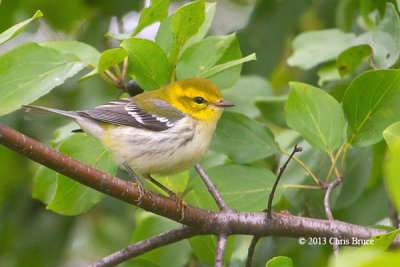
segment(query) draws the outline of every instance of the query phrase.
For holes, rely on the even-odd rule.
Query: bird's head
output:
[[[196,118],[206,120],[218,120],[221,115],[223,108],[233,106],[236,104],[223,99],[222,93],[214,83],[208,80],[200,78],[191,78],[189,79],[184,79],[170,84],[163,89],[165,93],[166,98],[165,100],[183,112],[191,115]]]

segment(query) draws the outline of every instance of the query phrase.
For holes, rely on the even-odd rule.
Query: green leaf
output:
[[[263,168],[246,166],[242,165],[228,164],[230,165],[221,165],[205,170],[208,175],[217,188],[221,196],[229,207],[241,211],[261,211],[266,208],[268,197],[276,178],[276,176],[270,170]],[[193,183],[190,189],[209,194],[200,177],[197,175],[193,179]],[[275,193],[274,204],[278,202],[283,190],[279,185]],[[209,203],[209,201],[196,191],[198,203]],[[200,205],[201,209],[206,207]]]
[[[285,119],[284,107],[286,102],[287,102],[288,97],[286,96],[268,96],[264,97],[257,97],[257,98],[255,102],[256,107],[260,110],[263,117],[275,124],[280,126],[287,127]]]
[[[72,131],[80,128],[75,122],[71,121],[71,122],[54,130],[53,134],[53,138],[51,142],[53,147],[54,147],[60,143],[62,141],[68,137],[74,134]]]
[[[169,0],[151,0],[151,2],[150,6],[142,10],[138,24],[135,30],[133,35],[136,35],[138,33],[147,26],[152,24],[157,21],[161,21],[168,17],[168,8]]]
[[[174,44],[170,55],[170,61],[172,66],[174,66],[178,60],[179,56],[184,45],[187,40],[198,32],[205,19],[205,5],[204,0],[199,0],[181,7],[174,13],[172,17],[170,26],[174,39]]]
[[[189,171],[187,170],[185,171],[174,175],[164,176],[152,176],[153,178],[166,187],[170,190],[178,195],[181,195],[185,190],[188,184],[189,178]],[[147,183],[152,185],[150,186],[157,192],[165,195],[168,196],[168,194],[163,190],[157,186],[151,183]]]
[[[63,215],[77,215],[86,211],[102,199],[104,195],[97,191],[81,184],[58,173],[56,193],[53,199],[47,206],[47,208]],[[115,175],[118,166],[111,156],[104,148],[100,142],[92,137],[84,134],[75,134],[62,141],[59,146],[59,151],[75,159],[102,171],[110,174]]]
[[[359,200],[365,190],[369,178],[371,173],[372,163],[372,148],[366,148],[358,149],[351,147],[348,152],[346,159],[346,170],[343,181],[340,185],[333,190],[331,196],[331,209],[338,210],[347,208],[354,204],[355,201]],[[281,183],[283,184],[285,197],[298,209],[303,209],[305,205],[309,208],[310,212],[318,216],[325,216],[325,212],[321,203],[324,197],[324,192],[320,190],[310,190],[286,187],[289,185],[310,185],[315,186],[316,184],[306,171],[300,165],[295,162],[291,161],[283,174]],[[296,157],[304,163],[314,174],[318,179],[325,180],[331,165],[331,161],[327,153],[313,149],[307,142],[302,142],[298,144],[303,148],[303,152],[296,154]],[[287,155],[281,157],[278,166],[282,166],[287,159]],[[340,157],[337,162],[342,162]],[[330,181],[336,175],[333,174]]]
[[[400,122],[396,122],[387,127],[383,132],[383,137],[388,145],[389,149],[390,149],[396,144],[399,139],[400,141]]]
[[[13,38],[17,35],[32,21],[39,17],[43,17],[43,13],[39,10],[38,9],[32,18],[28,19],[17,24],[11,27],[5,31],[0,34],[0,44],[2,44]]]
[[[98,63],[100,55],[99,51],[95,48],[85,43],[74,41],[46,41],[38,43],[40,46],[47,47],[55,49],[64,54],[71,54],[75,56],[88,64],[92,65],[96,67]]]
[[[255,53],[253,53],[241,59],[234,60],[221,64],[218,65],[211,68],[207,71],[202,74],[203,79],[204,78],[207,78],[216,74],[222,71],[237,65],[239,65],[245,62],[251,61],[256,59]]]
[[[54,171],[50,169],[43,166],[40,166],[37,170],[33,179],[34,181],[32,191],[32,197],[41,201],[45,204],[48,204],[54,197],[56,191],[57,177],[57,173]]]
[[[183,266],[186,264],[191,252],[186,239],[181,241],[155,249],[137,257],[136,259],[147,260],[152,262],[158,266]],[[136,221],[136,225],[131,242],[134,243],[176,228],[181,225],[169,219],[153,214],[141,211],[135,212]]]
[[[240,62],[235,60],[243,60],[238,40],[235,38],[231,45],[222,57],[210,71],[216,71],[214,75],[208,76],[208,79],[215,83],[220,89],[228,88],[232,87],[236,83],[240,76],[242,64],[236,64]],[[216,67],[218,69],[211,70]]]
[[[331,197],[332,209],[337,210],[348,208],[352,204],[358,199],[360,198],[367,185],[372,169],[373,158],[372,147],[358,149],[354,148],[350,148],[347,154],[346,161],[346,170],[344,176],[343,182],[332,192]],[[326,178],[327,172],[322,173],[324,179]],[[326,165],[330,167],[330,163],[327,159]],[[341,162],[342,158],[340,157],[338,162]],[[331,179],[335,177],[334,173],[331,178]]]
[[[383,251],[387,250],[392,243],[396,237],[400,230],[400,229],[396,229],[396,230],[384,234],[378,235],[371,237],[367,243],[363,245],[361,249],[369,249],[371,248]]]
[[[230,111],[238,112],[243,114],[253,119],[259,117],[263,111],[258,109],[257,103],[260,98],[268,97],[273,95],[273,88],[266,79],[260,76],[254,75],[250,75],[244,76],[242,75],[239,79],[237,83],[232,87],[223,91],[224,98],[236,104],[234,107],[229,108]],[[251,88],[251,90],[246,90],[246,88]]]
[[[266,267],[292,267],[294,266],[293,261],[291,258],[284,256],[279,256],[271,259],[266,263]]]
[[[220,88],[228,88],[234,85],[239,77],[242,63],[248,61],[255,59],[255,55],[253,54],[245,58],[241,58],[241,52],[235,33],[227,36],[211,36],[187,48],[179,59],[176,70],[177,80],[192,77],[199,77],[208,78],[216,84]]]
[[[233,112],[226,112],[225,110],[217,127],[215,136],[212,141],[211,150],[228,155],[232,160],[238,163],[249,163],[275,154],[279,152],[278,145],[275,143],[273,135],[266,125],[255,121],[239,113]]]
[[[66,79],[74,75],[85,67],[85,63],[75,56],[70,54],[64,54],[54,49],[41,46],[35,43],[27,43],[5,53],[0,56],[0,116],[7,114],[15,110],[20,108],[20,105],[29,104],[45,94],[58,85],[62,84]]]
[[[121,62],[128,56],[128,52],[123,48],[117,48],[113,49],[110,49],[103,52],[100,57],[98,65],[98,72],[100,73],[106,70],[111,67],[116,65]]]
[[[353,248],[348,247],[342,249],[337,257],[333,254],[329,260],[329,267],[367,267],[384,266],[388,266],[392,267],[400,265],[400,253],[395,250],[389,252],[380,250],[373,249]]]
[[[173,34],[171,30],[171,25],[172,15],[161,22],[155,38],[155,42],[163,49],[166,55],[170,58],[170,53],[174,45],[174,38]]]
[[[211,26],[211,24],[213,20],[216,8],[216,3],[210,2],[206,2],[205,5],[205,19],[203,23],[200,27],[197,33],[191,37],[186,41],[184,46],[181,51],[183,51],[188,47],[202,40],[206,35]]]
[[[219,36],[217,35],[208,37],[205,39],[191,46],[184,51],[180,58],[176,68],[176,75],[178,80],[186,78],[197,77],[202,77],[203,73],[207,72],[211,68],[219,61],[226,52],[236,38],[235,34],[224,36]]]
[[[388,68],[395,64],[399,56],[400,52],[400,20],[394,5],[389,2],[386,5],[386,9],[385,14],[383,18],[378,25],[373,31],[367,32],[357,37],[357,39],[351,45],[357,45],[366,44],[372,47],[373,53],[373,63],[376,68]]]
[[[324,64],[319,70],[317,74],[319,75],[318,84],[320,86],[322,86],[325,82],[330,81],[340,80],[341,78],[335,63],[332,62]]]
[[[350,85],[346,91],[343,100],[343,108],[348,120],[350,131],[349,142],[356,146],[364,146],[373,144],[382,140],[382,133],[385,128],[391,124],[397,121],[400,116],[400,70],[376,70],[365,72],[358,76]]]
[[[344,33],[337,29],[330,29],[326,30],[316,31],[302,33],[295,38],[293,45],[294,53],[289,58],[287,63],[291,66],[296,66],[305,69],[309,69],[321,63],[335,59],[343,50],[350,46],[351,42],[355,39],[355,35],[352,33]]]
[[[121,43],[121,47],[125,48],[128,52],[130,63],[128,69],[128,73],[139,85],[139,86],[145,90],[159,89],[170,79],[170,70],[167,57],[163,50],[155,43],[149,40],[134,38],[130,38],[125,40]]]
[[[332,151],[341,145],[344,141],[344,135],[346,127],[343,112],[339,103],[331,96],[324,91],[320,89],[307,84],[291,82],[289,96],[285,106],[286,121],[289,127],[300,132],[304,139],[317,149],[328,151]]]
[[[199,261],[210,266],[214,265],[215,261],[215,255],[217,239],[216,235],[207,235],[203,236],[196,236],[189,239],[189,242],[194,254]],[[233,251],[234,243],[234,236],[230,235],[227,240],[224,257],[224,263],[228,263],[231,257]]]
[[[367,57],[371,55],[372,51],[371,47],[368,45],[356,45],[358,46],[353,46],[345,50],[341,53],[340,54],[336,60],[336,66],[338,70],[341,77],[342,77],[350,73],[355,70],[358,65],[362,62],[363,58]]]
[[[398,141],[394,144],[392,144],[390,151],[390,155],[389,162],[386,168],[385,177],[384,175],[387,190],[390,194],[391,199],[393,203],[396,208],[398,213],[400,212],[400,181],[399,177],[400,169],[400,142]]]

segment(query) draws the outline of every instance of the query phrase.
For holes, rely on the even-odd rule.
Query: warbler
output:
[[[133,176],[138,184],[142,198],[144,191],[138,175],[148,179],[160,187],[171,196],[176,195],[151,177],[153,173],[164,176],[178,173],[187,169],[198,163],[209,147],[215,128],[224,108],[234,106],[234,103],[224,100],[221,92],[215,84],[208,80],[199,78],[192,78],[182,80],[172,83],[161,89],[144,92],[133,97],[116,100],[89,110],[66,111],[50,108],[26,105],[21,106],[29,111],[39,111],[56,114],[75,121],[85,132],[100,140],[120,164],[124,165]]]

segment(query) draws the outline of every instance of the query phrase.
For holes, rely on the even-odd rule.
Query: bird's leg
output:
[[[135,173],[129,166],[127,163],[123,163],[123,165],[133,177],[137,185],[139,193],[139,197],[137,203],[138,206],[140,206],[142,202],[144,194],[145,194],[145,190],[140,179]]]
[[[178,206],[178,211],[180,211],[181,215],[181,220],[183,219],[184,213],[184,207],[188,206],[187,205],[186,202],[183,201],[182,198],[157,181],[149,175],[147,175],[143,176],[155,185],[162,189],[165,192],[173,199],[177,202]]]

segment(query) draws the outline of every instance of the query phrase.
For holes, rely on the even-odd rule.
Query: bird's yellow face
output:
[[[194,78],[190,79],[186,79],[170,84],[164,89],[167,97],[167,101],[183,112],[191,115],[196,118],[206,120],[218,120],[221,115],[223,108],[226,107],[234,106],[234,104],[228,101],[224,100],[222,94],[216,85],[209,80],[198,78]]]

